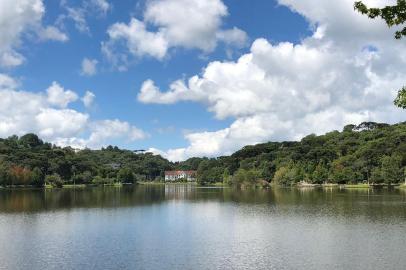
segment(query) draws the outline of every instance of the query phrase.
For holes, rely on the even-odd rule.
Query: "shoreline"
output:
[[[163,186],[188,185],[206,187],[221,187],[226,188],[230,186],[221,182],[219,182],[207,185],[200,185],[196,182],[154,182],[140,181],[142,182],[130,183],[123,183],[103,184],[99,185],[95,184],[67,184],[60,187],[55,187],[47,184],[42,187],[30,186],[0,186],[0,189],[16,190],[29,189],[81,189],[95,187],[114,187],[133,186],[137,185],[152,186]],[[271,183],[266,187],[271,188],[288,187],[301,189],[308,188],[320,188],[327,189],[325,188],[334,189],[377,189],[386,188],[406,189],[406,184],[397,184],[393,185],[383,184],[344,184],[326,183],[322,184],[300,183],[290,186],[286,186],[274,184]],[[257,188],[257,186],[253,184],[252,188]]]

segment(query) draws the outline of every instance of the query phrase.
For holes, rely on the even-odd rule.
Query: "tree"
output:
[[[31,184],[38,187],[42,187],[44,185],[45,181],[45,177],[42,171],[37,167],[35,167],[32,172],[31,175]]]
[[[298,177],[298,168],[296,168],[291,166],[287,166],[285,167],[280,167],[275,173],[273,180],[276,184],[283,185],[289,185],[293,184],[297,181]]]
[[[223,176],[224,170],[216,159],[204,159],[199,165],[197,171],[197,182],[202,185],[208,184],[209,183],[222,182],[223,180]]]
[[[370,181],[371,179],[372,183],[377,184],[382,184],[384,182],[383,179],[381,169],[380,167],[376,167],[372,169]]]
[[[58,174],[55,174],[51,175],[47,175],[45,178],[45,183],[54,186],[52,187],[56,187],[60,188],[63,187],[63,182],[61,178]]]
[[[362,1],[358,1],[354,3],[354,9],[372,19],[379,17],[383,19],[389,27],[391,27],[405,24],[406,20],[406,0],[397,0],[397,4],[392,6],[386,6],[383,8],[370,8],[365,5]],[[406,89],[404,86],[398,93],[398,95],[394,102],[395,105],[401,108],[406,109]],[[400,39],[406,35],[406,27],[403,27],[402,29],[395,32],[395,38]]]
[[[402,179],[403,181],[402,176],[403,174],[401,165],[402,161],[401,157],[400,156],[396,154],[392,154],[391,156],[385,156],[382,158],[381,165],[381,172],[382,178],[386,184],[399,183]]]
[[[223,173],[223,183],[228,184],[226,185],[231,185],[232,183],[232,179],[230,175],[230,173],[228,168],[225,168],[224,172]]]
[[[5,164],[0,163],[0,186],[5,186],[11,184],[10,182],[9,169]]]
[[[329,177],[330,181],[340,184],[348,183],[352,183],[356,182],[356,175],[353,169],[347,166],[346,165],[342,160],[337,160],[333,162],[331,169],[329,173]]]
[[[19,143],[20,144],[24,146],[30,147],[34,147],[39,146],[43,144],[42,140],[39,139],[37,135],[30,133],[25,135],[21,137],[20,136]]]
[[[91,183],[92,179],[92,173],[89,171],[84,171],[83,173],[75,174],[74,179],[73,179],[75,184],[87,184]]]
[[[136,180],[134,175],[130,168],[123,168],[121,169],[120,169],[117,175],[117,179],[119,182],[126,183],[134,183]]]
[[[386,23],[389,27],[401,25],[406,22],[406,0],[397,0],[397,4],[392,6],[386,6],[383,8],[369,8],[361,1],[355,2],[354,7],[357,11],[368,16],[369,18],[374,19],[378,17],[382,18]],[[406,36],[406,26],[403,29],[395,32],[395,38],[400,39],[404,36]]]
[[[255,185],[259,179],[260,175],[260,172],[254,169],[247,170],[242,168],[241,168],[237,170],[232,179],[233,183],[234,184],[238,186],[243,185]]]
[[[321,163],[319,163],[316,167],[312,175],[312,182],[315,183],[320,184],[327,180],[328,178],[328,169]]]
[[[406,87],[403,87],[398,93],[398,95],[393,103],[397,106],[401,108],[406,109]]]

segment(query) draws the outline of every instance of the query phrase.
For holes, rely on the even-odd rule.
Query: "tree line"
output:
[[[194,158],[192,164],[196,164],[198,180],[202,184],[220,181],[233,185],[265,185],[272,183],[283,185],[292,185],[302,182],[314,184],[330,183],[339,184],[355,184],[359,183],[382,184],[397,184],[406,180],[406,122],[392,125],[370,122],[364,122],[357,126],[353,125],[346,125],[342,131],[333,131],[321,136],[309,135],[297,142],[270,142],[251,146],[247,146],[230,156],[213,159],[203,159],[198,163]]]
[[[202,158],[194,157],[182,162],[171,162],[161,156],[150,153],[126,150],[111,146],[97,150],[76,150],[69,147],[59,147],[43,141],[34,134],[27,134],[21,137],[13,136],[0,140],[0,186],[34,186],[41,187],[46,184],[59,187],[68,184],[95,184],[134,183],[138,181],[164,181],[164,170],[197,170],[197,182],[204,185],[219,182],[231,185],[267,185],[271,183],[283,185],[293,185],[303,181],[312,184],[331,183],[345,184],[366,182],[378,184],[382,183],[393,184],[403,182],[406,176],[406,122],[392,125],[368,122],[357,125],[348,125],[340,132],[336,130],[320,136],[312,134],[305,137],[300,141],[272,142],[247,146],[231,155],[214,158]]]

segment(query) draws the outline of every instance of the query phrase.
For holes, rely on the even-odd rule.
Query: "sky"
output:
[[[270,141],[299,140],[310,133],[319,134],[342,129],[344,125],[371,121],[391,123],[405,121],[406,112],[393,106],[393,99],[406,80],[406,41],[393,39],[395,28],[389,29],[382,21],[369,19],[355,12],[352,0],[122,0],[0,0],[0,137],[36,133],[44,140],[62,146],[96,149],[110,145],[133,150],[144,149],[163,156],[173,161],[182,160],[195,156],[213,157],[230,154],[246,145]],[[367,4],[379,7],[395,1],[371,0]]]

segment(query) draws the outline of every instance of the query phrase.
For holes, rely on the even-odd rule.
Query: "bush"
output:
[[[51,175],[47,175],[45,179],[45,183],[48,184],[53,185],[51,186],[59,188],[63,187],[63,182],[61,178],[58,174],[55,174]]]
[[[118,182],[125,183],[132,183],[136,182],[136,180],[133,172],[128,168],[123,168],[118,172],[117,177]]]
[[[76,184],[88,184],[92,182],[92,175],[90,171],[85,171],[84,173],[78,174],[73,177],[73,182]]]

